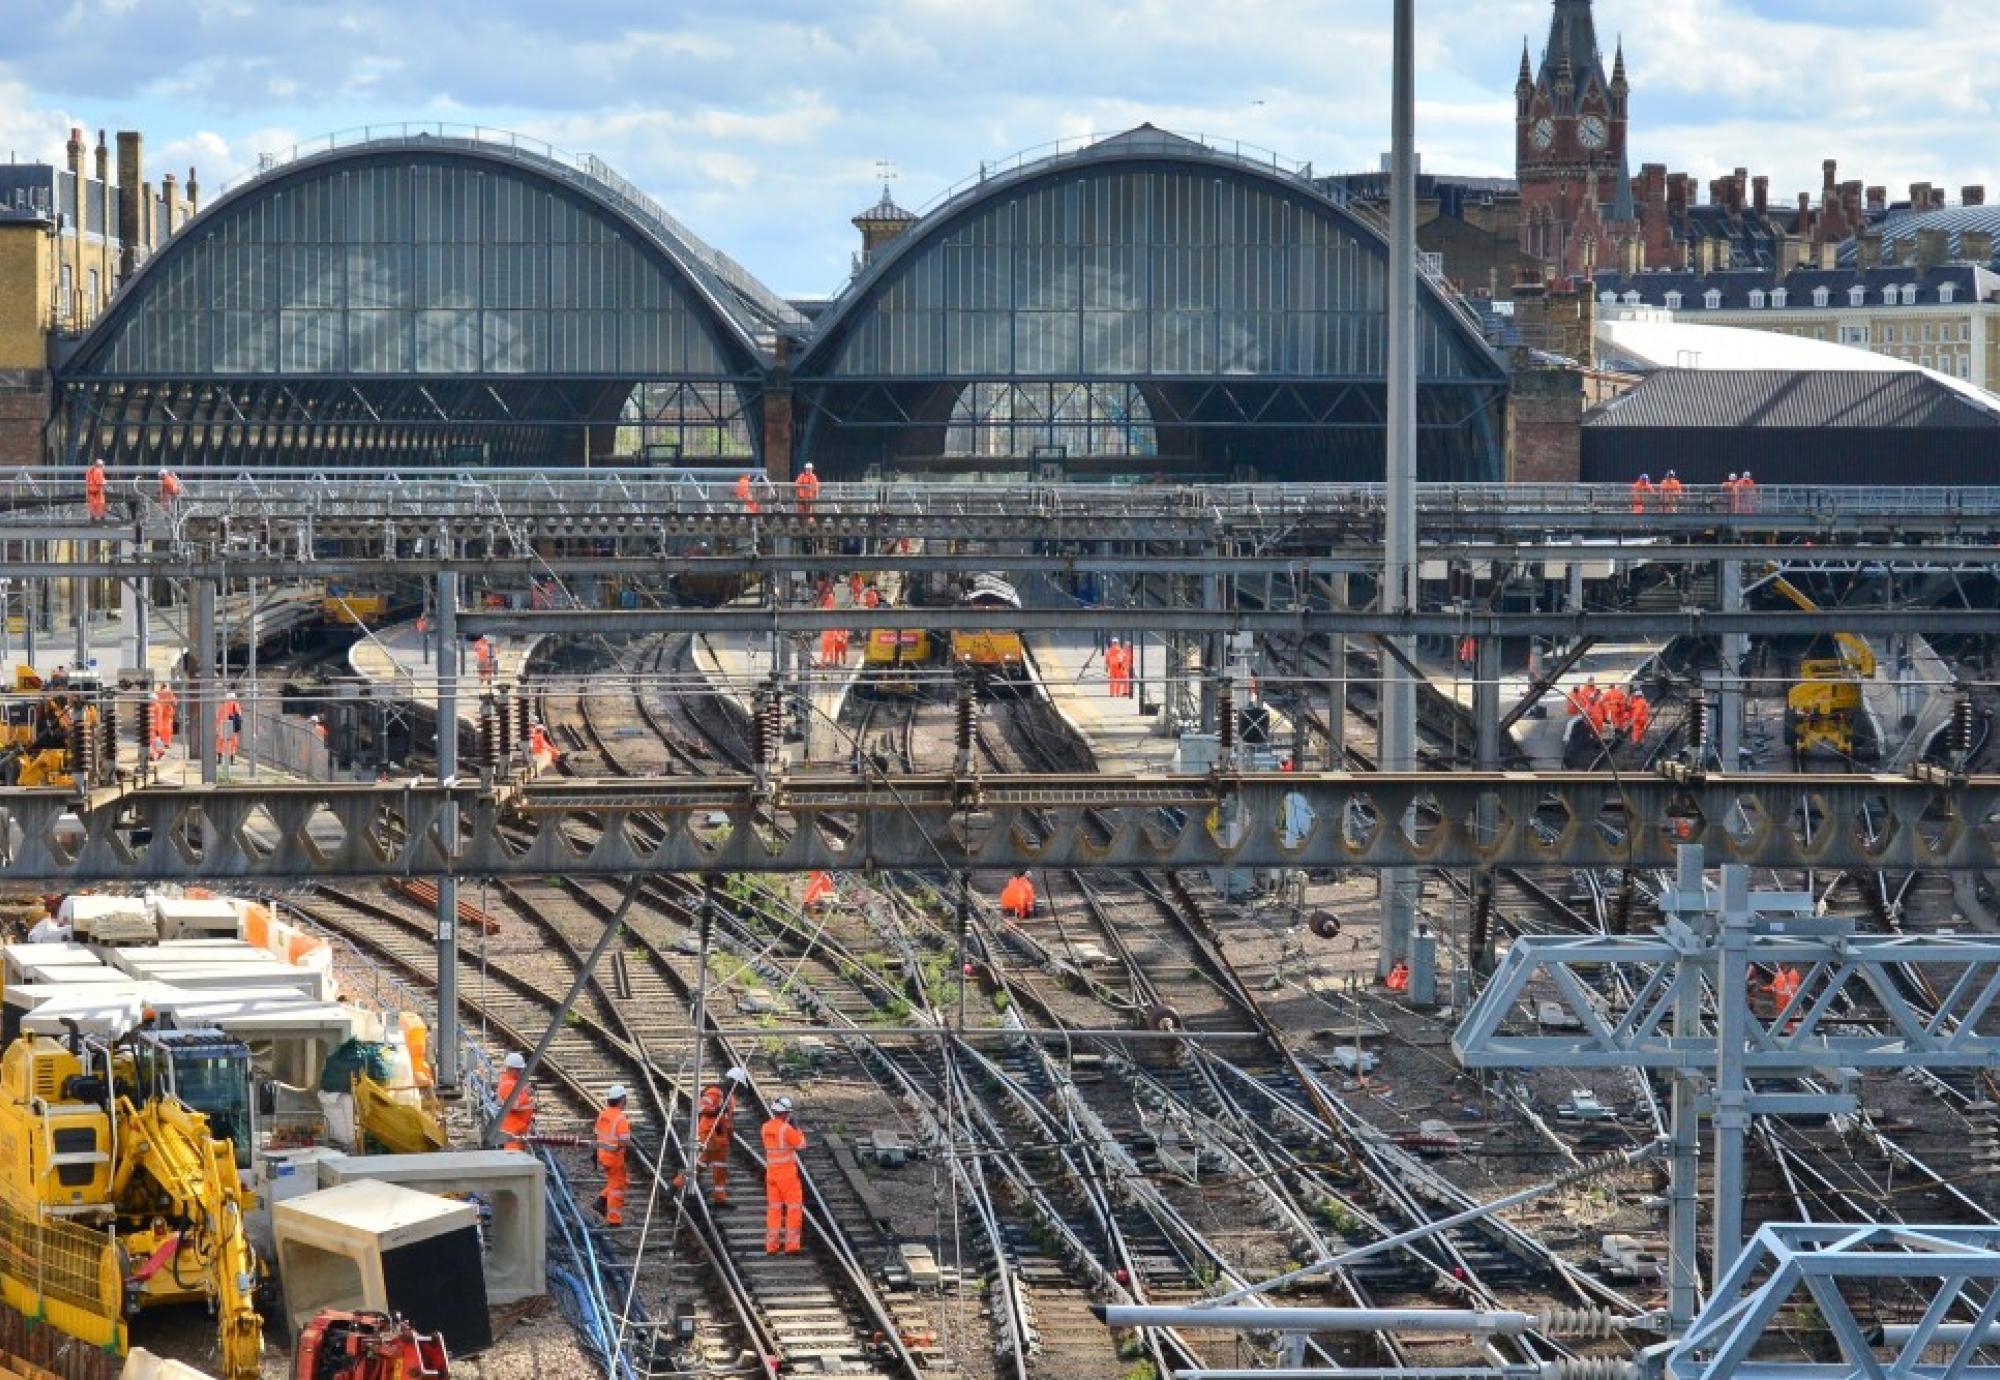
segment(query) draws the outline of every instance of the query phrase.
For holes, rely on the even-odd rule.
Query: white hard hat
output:
[[[784,1115],[791,1113],[793,1109],[792,1100],[787,1096],[781,1096],[772,1103],[772,1109],[775,1114]]]
[[[738,1083],[746,1083],[750,1080],[746,1069],[739,1066],[729,1068],[725,1076],[730,1081]]]
[[[607,1102],[615,1102],[624,1100],[627,1096],[627,1090],[622,1083],[614,1083],[608,1088],[606,1096]]]
[[[810,471],[814,470],[814,464],[811,462],[807,462],[804,467],[805,470]]]
[[[525,1069],[526,1061],[523,1055],[518,1052],[511,1052],[505,1057],[504,1067],[508,1069]]]

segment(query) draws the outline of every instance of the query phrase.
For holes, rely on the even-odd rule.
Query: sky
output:
[[[918,210],[989,163],[1051,140],[1114,132],[1145,122],[1269,149],[1325,172],[1374,168],[1387,143],[1388,0],[515,0],[0,0],[0,153],[59,161],[69,126],[144,131],[148,177],[197,165],[205,197],[255,170],[259,156],[355,126],[413,121],[493,126],[601,157],[702,236],[788,296],[830,296],[846,280],[858,238],[848,219],[877,198],[884,164],[897,200]],[[1607,50],[1622,34],[1631,82],[1632,158],[1709,178],[1739,166],[1771,175],[1774,201],[1820,187],[1822,158],[1901,199],[1912,181],[1985,185],[2000,200],[2000,33],[1987,0],[1596,0],[1598,33]],[[1426,170],[1511,175],[1514,82],[1524,35],[1540,58],[1549,0],[1419,0],[1419,141]]]

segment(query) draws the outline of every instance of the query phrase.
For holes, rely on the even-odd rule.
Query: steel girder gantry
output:
[[[1781,868],[2000,869],[2000,777],[1774,776],[1622,780],[1586,773],[1290,773],[1265,775],[1145,776],[1067,775],[898,777],[893,783],[842,774],[652,780],[541,779],[483,785],[477,780],[112,787],[80,800],[68,791],[0,791],[0,863],[10,879],[65,883],[246,878],[273,880],[450,873],[459,876],[613,875],[663,869],[699,873],[893,867],[1069,869],[1562,866],[1604,868],[1670,867],[1683,840],[1707,845],[1712,857]]]

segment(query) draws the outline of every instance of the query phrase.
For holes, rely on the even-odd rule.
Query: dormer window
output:
[[[1681,310],[1683,298],[1681,293],[1677,290],[1670,290],[1665,295],[1664,300],[1667,310]]]
[[[1855,285],[1849,289],[1848,298],[1850,306],[1859,307],[1864,305],[1866,290],[1863,285]]]
[[[1624,305],[1629,306],[1636,306],[1640,305],[1642,300],[1640,293],[1636,290],[1629,290],[1624,294],[1623,301]]]
[[[1752,309],[1763,309],[1766,304],[1766,292],[1761,289],[1752,289],[1749,294],[1749,304]]]
[[[1939,301],[1943,304],[1950,304],[1954,301],[1956,290],[1956,284],[1947,282],[1939,285]]]
[[[1883,288],[1883,305],[1892,306],[1897,305],[1899,289],[1894,285],[1890,285]]]
[[[1616,292],[1611,290],[1606,290],[1600,294],[1600,303],[1606,306],[1613,306],[1617,304],[1618,300],[1618,296]]]
[[[1902,304],[1906,306],[1912,306],[1916,304],[1918,288],[1914,282],[1902,286]]]
[[[1775,309],[1782,309],[1786,307],[1788,299],[1788,289],[1781,286],[1772,290],[1769,297],[1770,305]]]
[[[1722,303],[1722,295],[1719,290],[1711,288],[1705,292],[1704,297],[1705,310],[1718,310]]]
[[[1826,307],[1830,300],[1830,289],[1825,286],[1820,286],[1813,289],[1812,298],[1814,307]]]

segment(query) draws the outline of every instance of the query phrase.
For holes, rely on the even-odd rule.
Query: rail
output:
[[[185,490],[175,509],[187,519],[232,510],[274,517],[315,514],[456,517],[469,512],[497,517],[611,504],[630,516],[699,512],[737,516],[744,507],[734,494],[735,474],[752,471],[741,470],[570,469],[413,469],[392,473],[366,469],[192,468],[176,472]],[[1253,520],[1271,525],[1319,516],[1378,514],[1387,504],[1382,484],[1240,484],[1134,485],[898,482],[823,482],[811,512],[826,516],[1016,516],[1027,513],[1097,516],[1205,517],[1219,521]],[[1688,486],[1671,502],[1657,494],[1639,502],[1626,484],[1425,483],[1415,487],[1419,514],[1437,517],[1535,516],[1552,520],[1708,517],[1883,522],[1901,518],[1988,518],[2000,516],[2000,486],[1760,486],[1748,492],[1717,486]],[[0,473],[0,505],[16,508],[82,503],[82,472],[68,467],[35,466]],[[156,479],[157,471],[143,467],[107,468],[113,488]],[[795,486],[762,484],[759,492],[788,511],[795,500]]]

